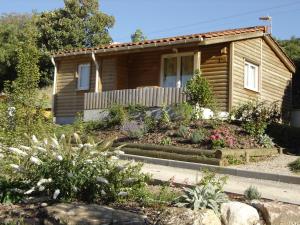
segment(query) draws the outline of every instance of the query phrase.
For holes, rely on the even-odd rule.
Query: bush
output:
[[[236,142],[236,140],[234,136],[228,128],[224,127],[216,130],[213,130],[211,136],[210,135],[210,140],[212,145],[212,149],[217,149],[227,147],[232,148]]]
[[[178,129],[175,134],[177,137],[188,138],[189,134],[189,128],[183,125],[180,125]]]
[[[108,127],[117,126],[123,125],[126,120],[128,119],[128,115],[127,112],[123,106],[119,105],[113,105],[109,110],[107,120],[107,125]]]
[[[292,172],[299,173],[300,171],[300,158],[299,158],[294,161],[288,164],[289,168]]]
[[[146,130],[148,132],[153,132],[155,129],[157,125],[157,122],[154,116],[148,115],[147,114],[144,118],[145,131]]]
[[[251,200],[259,200],[261,198],[261,194],[255,186],[251,186],[245,190],[244,195],[246,199]]]
[[[170,119],[169,113],[167,111],[165,106],[163,107],[162,108],[161,113],[158,123],[159,121],[159,124],[160,128],[164,128],[165,129],[169,127],[170,125],[171,120]]]
[[[193,114],[193,107],[189,104],[186,102],[185,102],[181,104],[177,104],[174,108],[174,116],[173,120],[176,121],[178,121],[184,124],[188,125],[190,122],[192,118]]]
[[[146,185],[147,176],[141,173],[141,164],[120,163],[117,156],[124,153],[118,148],[112,149],[113,140],[108,140],[97,143],[92,142],[83,144],[77,133],[69,137],[62,136],[59,140],[55,137],[39,140],[34,135],[30,141],[31,144],[27,146],[20,145],[13,147],[2,146],[2,151],[3,157],[0,164],[0,180],[6,182],[6,187],[1,186],[0,193],[8,193],[8,189],[16,195],[21,196],[22,198],[34,196],[47,196],[52,199],[77,200],[91,202],[99,200],[109,202],[134,196],[135,192]]]
[[[186,207],[190,208],[194,210],[205,209],[212,209],[218,216],[220,212],[220,205],[223,203],[228,201],[228,198],[226,194],[220,190],[217,189],[213,184],[209,183],[207,184],[198,186],[191,188],[184,188],[184,191],[183,189],[184,194],[175,200],[176,202],[176,206],[181,207]]]
[[[266,134],[259,136],[259,141],[258,139],[259,144],[265,148],[273,148],[275,144],[274,143],[271,137],[270,137]]]
[[[137,104],[135,105],[129,105],[127,110],[128,112],[128,116],[129,114],[130,119],[134,120],[135,119],[139,119],[137,118],[143,119],[146,115],[146,107],[142,105]]]
[[[205,131],[203,129],[199,129],[195,131],[191,134],[191,135],[190,139],[193,144],[198,144],[204,141],[206,137]]]
[[[125,122],[121,129],[126,135],[128,137],[132,139],[141,139],[143,136],[145,132],[145,128],[143,124],[139,124],[135,121],[128,121],[130,122]]]
[[[203,170],[202,172],[203,176],[198,184],[199,185],[206,185],[210,183],[211,184],[216,188],[216,190],[224,191],[224,187],[227,182],[228,178],[229,177],[225,176],[217,177],[215,172],[213,172],[209,170]]]
[[[200,71],[195,71],[195,74],[192,79],[187,82],[186,89],[186,93],[188,97],[188,100],[191,105],[196,105],[197,103],[200,107],[213,108],[215,105],[215,101],[212,89],[207,80],[202,76],[201,75]]]
[[[172,143],[172,141],[170,137],[165,137],[161,140],[160,144],[163,145],[171,145]]]
[[[281,116],[277,102],[274,102],[270,104],[267,102],[252,101],[244,104],[240,106],[232,112],[232,116],[236,119],[241,121],[243,129],[252,136],[257,138],[265,133],[266,127],[267,129],[268,124],[274,123],[279,121]]]

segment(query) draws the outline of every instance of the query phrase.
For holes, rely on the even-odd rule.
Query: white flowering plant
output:
[[[10,147],[3,145],[0,146],[0,201],[7,199],[7,194],[12,199],[17,199],[35,196],[46,196],[52,199],[75,200],[79,200],[89,202],[99,201],[110,202],[129,197],[132,198],[137,190],[145,187],[148,179],[148,175],[141,173],[141,165],[133,162],[123,162],[117,157],[124,152],[121,151],[122,146],[115,148],[112,147],[113,139],[103,141],[96,143],[93,140],[83,144],[78,134],[74,133],[71,137],[67,137],[63,134],[59,139],[55,136],[47,139],[39,140],[33,135],[30,139],[30,146],[21,145]]]

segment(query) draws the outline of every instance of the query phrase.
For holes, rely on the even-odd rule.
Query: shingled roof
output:
[[[134,42],[124,43],[119,43],[104,45],[99,46],[91,48],[85,48],[66,50],[57,52],[53,55],[56,57],[68,55],[72,55],[83,54],[100,50],[112,49],[116,51],[134,46],[138,46],[145,47],[163,43],[171,43],[169,44],[175,43],[179,41],[197,40],[203,40],[210,39],[218,37],[227,36],[237,35],[241,34],[259,32],[259,31],[264,33],[267,32],[267,28],[264,26],[257,26],[253,27],[241,28],[235,29],[231,29],[219,31],[211,32],[186,35],[171,37],[156,39],[133,43]]]

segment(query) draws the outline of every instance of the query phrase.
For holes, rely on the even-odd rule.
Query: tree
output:
[[[146,40],[147,38],[143,33],[141,29],[137,29],[134,34],[131,35],[131,38],[132,42],[136,43],[137,42],[141,42]]]
[[[31,31],[27,32],[26,33],[24,29],[31,19],[33,15],[27,14],[4,14],[0,16],[0,76],[0,91],[3,89],[5,80],[15,80],[17,72],[16,71],[16,66],[18,62],[17,54],[17,50],[21,43],[29,39],[28,35],[32,33]],[[25,29],[29,29],[28,27]]]
[[[90,47],[110,43],[112,40],[107,30],[114,25],[114,17],[105,14],[99,11],[99,7],[98,0],[64,0],[65,7],[63,8],[48,12],[42,12],[36,22],[40,35],[38,41],[39,47],[45,49],[48,51],[55,51],[79,47]]]

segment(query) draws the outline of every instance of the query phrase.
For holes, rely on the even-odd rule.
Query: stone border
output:
[[[204,164],[179,161],[155,158],[126,154],[121,156],[121,159],[134,160],[147,163],[156,164],[166,166],[181,168],[186,169],[198,170],[203,169],[208,169],[218,173],[241,177],[259,179],[265,180],[269,180],[273,181],[300,185],[300,176],[293,176],[268,173],[253,171],[243,170],[239,169],[222,167],[218,166]]]

